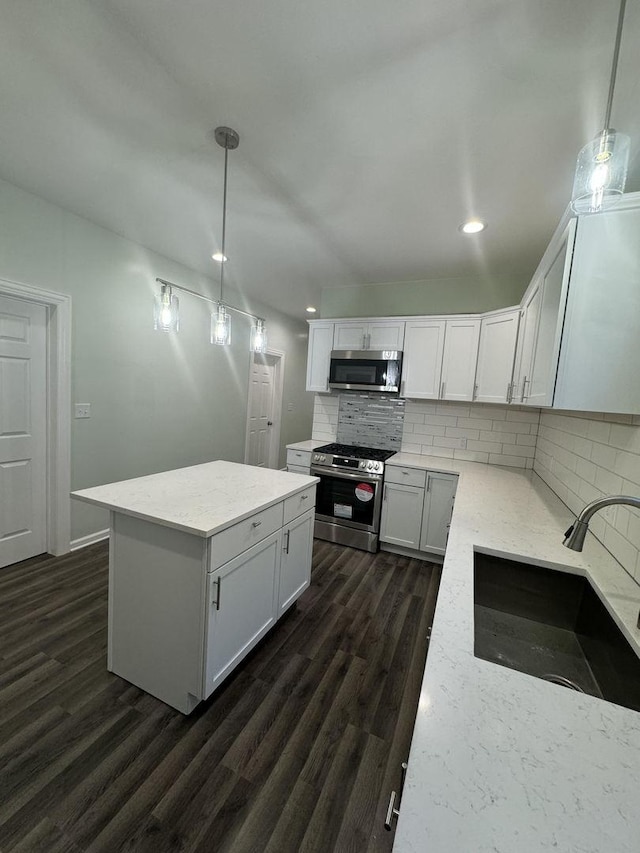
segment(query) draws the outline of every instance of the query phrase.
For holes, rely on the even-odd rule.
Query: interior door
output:
[[[0,568],[44,552],[46,546],[46,307],[7,297],[0,297]]]
[[[274,407],[275,395],[275,379],[276,367],[274,361],[268,356],[255,355],[251,367],[250,385],[248,407],[248,424],[246,464],[262,467],[270,467],[272,437],[274,432],[273,427],[275,419]]]

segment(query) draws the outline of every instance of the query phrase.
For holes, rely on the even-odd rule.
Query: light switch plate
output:
[[[76,419],[89,418],[91,417],[91,403],[75,403],[75,414],[74,416]]]

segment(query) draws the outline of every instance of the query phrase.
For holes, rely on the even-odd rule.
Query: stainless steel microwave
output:
[[[398,393],[400,388],[402,361],[402,352],[391,350],[335,350],[331,352],[330,362],[329,387],[333,389],[346,390],[372,391],[392,393]]]

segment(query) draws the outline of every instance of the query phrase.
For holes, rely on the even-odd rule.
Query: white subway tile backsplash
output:
[[[532,467],[539,414],[539,409],[514,408],[507,406],[480,404],[465,405],[457,403],[409,401],[407,405],[402,449],[408,452],[416,452],[415,447],[420,446],[423,454],[444,456],[485,463],[492,463],[517,467]],[[505,446],[515,448],[512,453],[504,450]],[[519,441],[521,435],[525,440]]]
[[[635,495],[640,494],[640,422],[634,424],[631,416],[582,413],[560,413],[542,411],[534,463],[534,469],[576,514],[585,504],[604,495],[620,493]],[[640,512],[622,505],[599,511],[590,523],[590,529],[636,581],[640,581]]]

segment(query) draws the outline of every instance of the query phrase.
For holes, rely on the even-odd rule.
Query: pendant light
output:
[[[173,331],[177,332],[179,328],[179,302],[178,297],[172,294],[172,286],[167,284],[161,284],[160,293],[156,296],[154,307],[154,329],[164,331]]]
[[[225,252],[228,172],[228,152],[237,148],[239,144],[239,134],[229,127],[221,126],[214,131],[216,143],[225,149],[223,196],[222,236],[221,251],[211,256],[220,263],[220,293],[217,301],[186,287],[156,277],[156,281],[160,286],[160,292],[155,296],[154,313],[154,329],[162,331],[177,332],[179,328],[178,297],[172,294],[174,289],[205,301],[215,306],[210,322],[210,340],[212,344],[229,347],[231,340],[231,311],[251,319],[250,351],[264,354],[267,350],[267,341],[265,320],[235,306],[225,303],[224,298],[224,270],[228,259]]]
[[[610,208],[618,201],[624,192],[629,158],[630,140],[627,135],[619,133],[609,126],[617,71],[625,10],[626,0],[621,0],[618,21],[609,89],[603,130],[580,151],[577,162],[572,195],[571,207],[576,214],[593,213]]]
[[[264,319],[258,318],[255,325],[251,327],[250,351],[259,354],[264,354],[267,349],[267,339]]]
[[[220,263],[220,298],[215,311],[211,317],[211,343],[224,346],[230,345],[231,339],[231,318],[225,307],[223,299],[224,291],[224,272],[227,258],[225,250],[226,236],[226,219],[228,172],[228,152],[237,148],[239,144],[239,134],[229,127],[221,126],[216,128],[214,133],[217,144],[225,149],[224,168],[223,199],[222,236],[220,255],[225,260]]]

